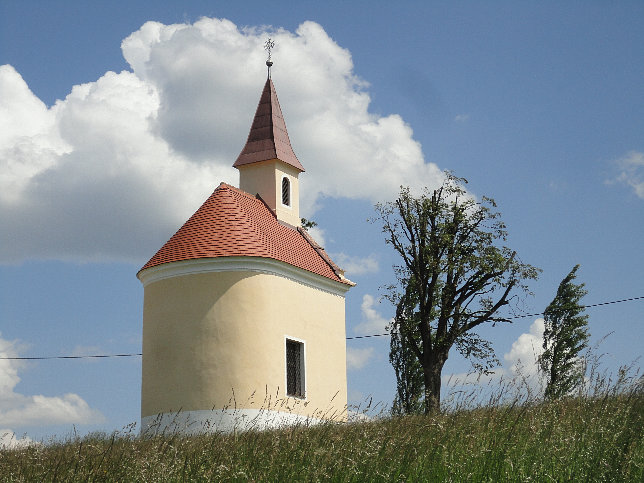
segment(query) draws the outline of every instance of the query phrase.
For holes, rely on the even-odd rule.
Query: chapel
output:
[[[345,294],[354,285],[301,225],[298,182],[304,168],[293,151],[270,71],[272,63],[269,56],[267,77],[245,145],[233,165],[240,173],[239,189],[222,182],[202,205],[136,274],[144,287],[141,409],[142,432],[177,431],[184,433],[277,427],[281,425],[347,419]]]

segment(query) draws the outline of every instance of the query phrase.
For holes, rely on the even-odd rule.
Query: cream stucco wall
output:
[[[278,219],[294,226],[300,226],[301,222],[299,211],[299,170],[277,159],[238,166],[240,173],[240,189],[254,195],[259,194],[269,207],[276,215]],[[291,189],[291,206],[282,205],[281,192],[283,176],[289,178]]]
[[[143,360],[141,415],[143,419],[166,413],[232,408],[243,409],[263,409],[319,418],[325,416],[339,418],[346,416],[346,359],[344,293],[348,287],[325,279],[324,284],[332,286],[331,291],[280,272],[278,262],[271,262],[278,270],[231,270],[216,264],[219,259],[212,259],[211,266],[202,260],[196,273],[172,274],[145,281],[145,271],[139,275],[144,283]],[[304,400],[285,396],[285,337],[291,337],[305,342],[306,394]],[[308,280],[324,279],[312,274],[305,274]]]

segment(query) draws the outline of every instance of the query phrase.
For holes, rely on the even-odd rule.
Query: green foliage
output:
[[[301,225],[304,230],[307,230],[316,226],[317,226],[317,223],[315,221],[309,220],[305,218],[301,218]]]
[[[576,265],[562,281],[559,286],[555,297],[545,310],[544,315],[545,325],[543,346],[544,351],[539,358],[540,367],[546,376],[547,383],[545,391],[545,396],[554,400],[570,394],[582,384],[585,372],[585,367],[580,357],[580,352],[587,347],[587,342],[589,337],[587,327],[588,315],[583,314],[584,309],[580,302],[581,298],[587,294],[583,283],[579,284],[574,283],[579,265]]]
[[[99,434],[15,450],[0,450],[0,481],[97,481],[101,482],[208,481],[576,481],[644,481],[644,396],[641,389],[606,393],[602,396],[573,398],[536,404],[513,401],[469,410],[456,409],[430,416],[389,417],[368,422],[293,427],[274,431],[203,435],[191,437],[172,435],[143,438],[126,433]]]
[[[416,315],[413,311],[414,303],[403,297],[398,304],[396,315],[397,323],[391,324],[389,329],[390,335],[390,349],[389,360],[394,369],[397,383],[396,394],[391,410],[392,415],[420,414],[424,406],[424,390],[423,369],[408,340],[400,333],[414,333],[408,328],[418,323]]]
[[[510,322],[510,314],[502,315],[499,310],[512,302],[517,292],[529,293],[526,281],[537,278],[539,270],[518,260],[516,253],[501,244],[506,240],[507,232],[493,199],[485,197],[479,203],[464,190],[465,179],[456,177],[447,172],[445,181],[439,189],[414,197],[408,188],[402,188],[397,201],[376,205],[377,221],[381,222],[387,241],[401,257],[402,264],[394,267],[399,284],[389,287],[387,297],[398,309],[391,330],[399,334],[401,343],[394,341],[393,351],[404,350],[405,357],[411,353],[422,367],[424,392],[425,413],[440,409],[441,372],[453,346],[472,362],[477,371],[487,372],[498,363],[491,345],[476,334],[473,329],[484,323]],[[393,354],[389,357],[400,366],[401,356]],[[398,378],[398,386],[405,383],[406,373],[403,379]],[[403,367],[414,368],[413,364],[407,361]]]

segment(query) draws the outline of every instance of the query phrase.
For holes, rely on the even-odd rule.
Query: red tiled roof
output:
[[[297,158],[292,148],[276,92],[271,79],[268,78],[264,87],[247,140],[246,144],[233,165],[235,167],[268,160],[279,159],[303,172],[305,170]]]
[[[249,256],[275,259],[339,282],[351,285],[352,283],[338,275],[337,268],[322,249],[303,231],[279,223],[275,216],[261,199],[222,182],[207,200],[152,258],[142,267],[141,271],[162,264],[180,261],[207,258]]]

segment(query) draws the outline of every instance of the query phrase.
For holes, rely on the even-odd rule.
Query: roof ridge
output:
[[[329,266],[332,271],[341,282],[354,286],[356,284],[344,276],[344,271],[337,265],[333,262],[322,246],[318,244],[306,230],[300,227],[296,227],[282,222],[278,220],[275,214],[266,203],[259,195],[253,196],[243,190],[227,185],[234,191],[254,201],[259,201],[278,223],[282,227],[300,235],[313,249],[324,262]],[[275,245],[281,244],[281,239],[275,239],[271,234],[266,232],[265,227],[261,224],[248,212],[242,207],[237,205],[238,209],[242,212],[243,216],[257,236],[263,238],[269,247],[273,249],[279,248]]]
[[[214,190],[216,191],[223,188],[228,189],[229,189],[236,192],[249,198],[256,198],[253,195],[241,189],[229,184],[224,182],[220,182],[219,186]]]
[[[311,236],[305,228],[301,227],[296,227],[296,229],[318,254],[329,266],[336,275],[343,281],[353,286],[357,285],[348,279],[344,275],[344,270],[340,268],[337,264],[335,264],[322,246],[318,244],[316,240]]]

